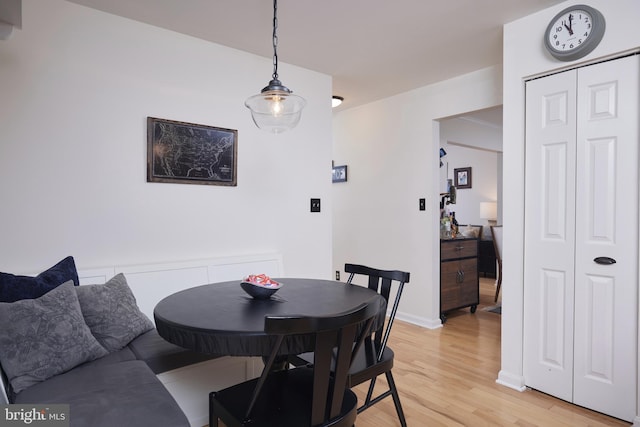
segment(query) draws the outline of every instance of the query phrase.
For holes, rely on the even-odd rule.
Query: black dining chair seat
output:
[[[210,427],[217,427],[219,419],[228,427],[350,427],[354,425],[357,415],[357,398],[347,385],[348,372],[355,353],[359,351],[366,336],[369,336],[374,319],[379,315],[380,303],[374,302],[362,305],[351,311],[329,317],[292,316],[288,317],[266,316],[265,321],[265,332],[274,336],[274,346],[260,377],[210,394],[209,398],[210,416]],[[314,365],[274,371],[275,362],[279,360],[287,336],[312,333],[314,340]]]
[[[366,340],[361,349],[353,361],[349,372],[348,381],[349,387],[354,387],[382,374],[392,370],[394,359],[394,353],[392,349],[388,347],[385,348],[382,355],[379,360],[375,360],[375,352],[370,350],[369,349],[369,354],[374,355],[374,359],[366,356],[367,351],[364,346],[368,346],[372,349],[372,342],[367,343]]]

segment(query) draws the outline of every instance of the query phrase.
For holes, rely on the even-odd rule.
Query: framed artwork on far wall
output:
[[[347,168],[346,164],[341,166],[334,166],[332,169],[332,181],[333,183],[340,182],[346,182],[347,180]]]
[[[472,188],[472,167],[466,167],[464,168],[454,168],[454,186],[458,189],[468,189]]]

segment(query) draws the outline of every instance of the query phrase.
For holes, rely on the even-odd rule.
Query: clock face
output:
[[[545,45],[549,53],[557,59],[564,61],[572,61],[583,57],[593,51],[602,39],[605,31],[605,20],[602,14],[598,10],[586,5],[577,5],[567,8],[558,13],[549,23],[546,30],[544,40]]]
[[[592,32],[592,18],[591,14],[584,10],[576,9],[563,14],[553,23],[551,31],[547,35],[549,44],[552,48],[560,52],[566,52],[574,50],[584,43],[590,36]]]

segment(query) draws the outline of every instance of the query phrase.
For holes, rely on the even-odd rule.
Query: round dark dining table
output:
[[[264,320],[266,315],[291,315],[332,316],[351,310],[365,303],[378,305],[381,313],[374,322],[373,330],[382,324],[386,313],[386,301],[378,293],[365,287],[327,280],[292,278],[276,278],[283,285],[271,298],[263,300],[254,299],[242,290],[239,280],[204,285],[183,290],[166,297],[157,304],[154,310],[154,317],[158,333],[169,342],[198,352],[223,356],[268,356],[272,350],[277,337],[264,333]],[[303,335],[287,337],[278,354],[299,354],[313,350],[313,338]]]

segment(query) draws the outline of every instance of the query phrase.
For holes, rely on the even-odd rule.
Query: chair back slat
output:
[[[317,425],[324,421],[327,410],[331,413],[331,417],[335,417],[334,406],[333,400],[327,409],[327,401],[329,394],[330,383],[329,382],[331,372],[329,366],[323,362],[314,366],[314,379],[312,405],[312,416],[311,425]],[[328,358],[332,357],[332,346],[336,341],[337,331],[326,331],[319,333],[316,337],[316,348],[315,355],[321,362]],[[343,395],[340,392],[338,398]],[[339,404],[343,402],[340,399]]]
[[[341,412],[343,393],[344,389],[347,385],[347,376],[353,355],[351,350],[357,330],[357,325],[354,324],[347,327],[343,330],[339,340],[339,345],[337,349],[334,370],[334,380],[333,389],[331,390],[332,398],[329,410],[329,420],[335,417]],[[326,364],[331,366],[331,363]]]

